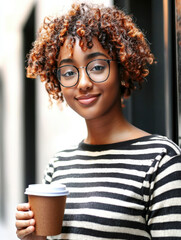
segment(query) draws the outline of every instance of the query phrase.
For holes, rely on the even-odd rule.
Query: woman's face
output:
[[[101,45],[97,39],[93,40],[94,45],[91,49],[87,49],[84,53],[79,45],[79,41],[77,38],[73,50],[73,54],[71,57],[70,50],[66,47],[69,43],[68,38],[61,49],[58,61],[58,66],[61,67],[67,65],[73,65],[79,69],[79,78],[78,82],[75,86],[69,87],[65,87],[61,86],[62,92],[67,103],[72,109],[87,120],[95,119],[104,116],[102,115],[112,114],[112,111],[116,108],[121,108],[120,95],[120,82],[117,65],[116,61],[110,61],[110,73],[106,81],[102,82],[93,82],[89,77],[84,67],[91,61],[93,61],[93,67],[91,63],[87,69],[91,76],[92,73],[93,78],[97,78],[102,77],[101,73],[102,69],[101,65],[94,65],[96,59],[111,59],[107,52]],[[62,80],[64,76],[66,80],[71,82],[72,78],[75,74],[73,70],[77,69],[70,67],[64,69],[67,71],[61,70]],[[96,75],[98,71],[98,76]]]

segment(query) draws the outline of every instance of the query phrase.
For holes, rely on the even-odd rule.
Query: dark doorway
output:
[[[26,77],[26,70],[24,70],[24,76],[23,89],[24,97],[23,95],[24,103],[24,157],[24,182],[25,186],[23,187],[27,187],[29,183],[35,183],[36,179],[36,124],[35,118],[36,108],[36,96],[35,79],[31,79]],[[32,47],[32,43],[35,39],[35,7],[34,7],[31,12],[23,29],[23,61],[24,69],[26,68],[27,62],[27,55]]]
[[[127,105],[124,111],[126,116],[129,121],[138,127],[148,132],[164,135],[170,138],[178,144],[178,105],[176,69],[176,55],[175,32],[175,12],[174,1],[150,0],[115,0],[114,3],[118,8],[125,10],[129,14],[133,16],[134,21],[144,33],[150,45],[152,51],[158,63],[150,67],[150,74],[147,78],[142,90],[135,91],[131,98],[128,100]]]
[[[176,55],[177,77],[177,81],[178,97],[177,102],[178,100],[178,126],[179,144],[181,147],[181,1],[179,0],[175,0],[175,23],[176,35],[175,33],[176,41]]]

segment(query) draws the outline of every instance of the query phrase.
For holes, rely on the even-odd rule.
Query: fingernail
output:
[[[29,216],[32,216],[33,214],[33,212],[31,211],[29,211]]]
[[[30,225],[34,225],[34,219],[31,219],[30,221]]]

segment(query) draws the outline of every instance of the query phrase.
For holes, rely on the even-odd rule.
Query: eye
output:
[[[107,69],[108,65],[107,61],[100,59],[96,59],[98,60],[94,60],[89,63],[87,67],[88,73],[92,75],[95,74],[93,75],[97,74],[101,74],[104,73]]]
[[[69,79],[67,80],[74,78],[77,74],[77,69],[73,66],[64,66],[59,69],[60,77],[65,79]]]
[[[97,65],[93,67],[91,67],[93,68],[89,70],[91,71],[95,71],[93,72],[98,71],[96,72],[103,71],[105,68],[105,66],[101,65]]]
[[[76,75],[76,73],[72,71],[68,71],[66,72],[61,74],[62,77],[71,77],[75,75]]]

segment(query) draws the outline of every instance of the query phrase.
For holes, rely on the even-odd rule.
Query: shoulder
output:
[[[56,153],[54,155],[49,161],[45,169],[44,173],[44,177],[43,182],[46,183],[51,183],[53,179],[53,177],[56,171],[59,169],[60,165],[62,166],[62,162],[66,162],[62,160],[67,160],[72,158],[74,155],[76,150],[77,152],[79,148],[79,144],[74,144],[76,145],[70,145],[62,146],[62,148]]]
[[[167,187],[169,183],[172,184],[172,188],[177,188],[176,185],[180,187],[181,173],[180,175],[181,169],[181,150],[178,145],[168,138],[164,136],[156,135],[151,135],[150,138],[149,142],[154,145],[161,149],[160,153],[153,159],[152,158],[151,164],[146,173],[145,178],[143,184],[143,188],[145,191],[146,195],[150,193],[151,194],[156,194],[153,192],[159,189],[163,189],[164,191],[168,191]]]
[[[177,155],[181,155],[181,150],[179,146],[170,139],[168,137],[159,135],[153,135],[151,139],[152,139],[152,141],[163,147],[165,150],[167,155],[172,156]]]
[[[177,155],[181,155],[181,150],[179,146],[170,139],[168,137],[160,135],[152,134],[154,135],[149,135],[143,138],[142,137],[140,141],[139,139],[133,144],[145,148],[159,149],[161,153],[168,155],[171,157]]]
[[[76,144],[67,145],[63,147],[60,149],[59,150],[59,151],[54,154],[54,158],[56,158],[67,155],[71,155],[70,154],[75,152],[79,150],[79,144],[81,143],[74,143]]]
[[[164,136],[158,135],[151,135],[150,138],[149,143],[150,141],[152,146],[155,146],[161,150],[156,156],[152,162],[149,169],[148,170],[146,179],[150,178],[152,179],[148,181],[154,181],[157,177],[158,176],[174,174],[181,171],[181,150],[178,145],[168,138]]]
[[[50,158],[49,164],[53,164],[52,165],[56,164],[56,162],[61,160],[62,159],[70,158],[76,155],[77,152],[78,154],[79,150],[79,144],[81,143],[76,143],[74,144],[63,146],[59,149],[60,150],[56,152],[51,159]]]

